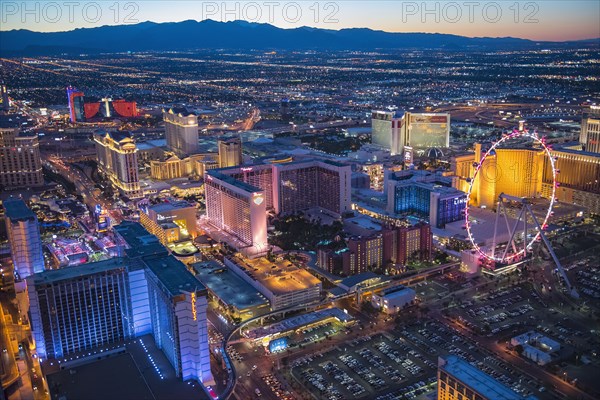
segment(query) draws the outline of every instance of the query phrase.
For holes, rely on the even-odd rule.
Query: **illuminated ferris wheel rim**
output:
[[[501,262],[509,262],[525,254],[526,250],[531,248],[541,235],[540,230],[536,234],[526,246],[518,252],[505,258],[500,258],[489,255],[478,245],[472,233],[469,218],[470,201],[474,183],[488,155],[503,143],[509,140],[517,138],[530,138],[541,145],[550,162],[552,173],[552,194],[550,198],[550,203],[543,222],[541,226],[543,230],[546,227],[554,206],[557,183],[557,171],[554,158],[550,152],[550,148],[546,144],[544,138],[540,138],[536,132],[531,133],[527,130],[519,131],[515,129],[510,134],[506,134],[492,145],[488,151],[483,154],[471,179],[467,195],[467,202],[465,208],[465,220],[466,228],[469,240],[474,249],[483,257],[490,261]]]

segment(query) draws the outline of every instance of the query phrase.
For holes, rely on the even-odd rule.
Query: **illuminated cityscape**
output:
[[[72,8],[72,26],[48,21],[51,9],[66,12],[58,2],[2,3],[3,26],[0,30],[0,279],[0,400],[138,399],[279,400],[540,400],[600,398],[600,194],[600,33],[591,19],[600,9],[594,2],[575,1],[568,11],[558,2],[462,5],[454,2],[401,2],[269,3],[272,20],[264,21],[266,3],[244,2],[165,4],[158,2],[92,4],[103,13],[95,23]],[[483,21],[452,20],[450,10],[480,15],[483,7]]]

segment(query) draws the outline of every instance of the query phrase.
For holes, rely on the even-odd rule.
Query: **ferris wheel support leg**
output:
[[[529,205],[527,205],[528,211],[532,217],[534,223],[539,230],[541,237],[556,265],[558,270],[565,282],[565,284],[570,295],[574,298],[579,298],[579,295],[575,288],[572,286],[561,264],[544,232],[537,219],[533,213]]]
[[[503,198],[504,194],[502,193],[499,198],[499,201],[502,205],[502,209],[503,209],[505,224],[506,222],[507,233],[510,233],[511,231],[510,225],[508,219],[508,214],[505,207]],[[516,254],[517,250],[513,243],[513,250]],[[506,248],[507,250],[510,244],[510,240],[509,242],[507,242]],[[501,259],[504,260],[505,255],[506,257],[506,251]]]
[[[493,237],[492,250],[491,257],[494,258],[495,256],[495,250],[497,243],[496,244],[497,231],[498,221],[500,214],[501,210],[500,209],[501,205],[501,201],[499,200],[497,204],[496,210],[496,214],[494,226],[494,233]]]
[[[511,234],[509,241],[508,241],[502,256],[502,261],[504,261],[508,252],[509,246],[512,246],[513,250],[516,253],[514,254],[518,253],[516,246],[514,242],[514,237],[517,229],[525,210],[525,207],[522,207],[518,217],[513,227],[512,231],[508,231],[512,233]]]
[[[527,236],[528,234],[527,213],[525,213],[523,223],[524,223],[523,240],[523,258],[524,260],[527,256],[527,251],[528,251],[527,247],[528,243]]]

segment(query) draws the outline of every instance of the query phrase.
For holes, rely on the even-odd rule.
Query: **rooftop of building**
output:
[[[165,247],[162,245],[157,237],[151,234],[140,224],[136,222],[125,221],[120,224],[113,227],[114,231],[120,235],[126,243],[128,248],[125,251],[128,257],[133,258],[154,255],[165,255],[168,253]]]
[[[257,187],[236,179],[234,177],[227,175],[222,172],[230,168],[221,168],[219,169],[213,169],[206,171],[207,176],[214,178],[240,189],[249,193],[262,192],[263,190]]]
[[[183,209],[188,208],[195,208],[192,204],[184,200],[172,200],[168,201],[149,206],[147,210],[151,210],[157,213],[167,212],[175,210]]]
[[[241,256],[231,257],[231,261],[246,271],[249,276],[259,282],[275,295],[280,295],[296,291],[306,290],[322,283],[321,281],[307,271],[286,260],[274,261],[270,261],[264,257],[252,259],[245,258]]]
[[[19,128],[22,126],[24,122],[27,122],[27,119],[22,116],[23,115],[17,114],[0,114],[0,128]]]
[[[136,144],[139,150],[141,151],[154,149],[159,148],[166,147],[166,140],[164,139],[157,139],[153,140],[150,140],[142,142],[137,142]]]
[[[23,200],[19,198],[15,198],[11,197],[3,201],[3,205],[5,209],[5,215],[12,220],[22,220],[35,218],[35,214],[26,204]]]
[[[128,131],[109,131],[99,130],[94,133],[94,135],[104,137],[108,134],[115,142],[120,142],[127,139],[128,140],[134,140],[132,133]]]
[[[407,287],[403,285],[399,285],[397,286],[396,286],[385,289],[381,292],[381,296],[384,297],[393,297],[404,293],[409,292],[415,293],[414,289]]]
[[[388,110],[372,110],[372,114],[387,115],[391,115],[393,119],[394,118],[402,118],[406,111],[402,110],[396,110],[392,111]]]
[[[241,145],[241,139],[238,137],[229,137],[227,138],[223,138],[218,140],[219,143],[230,144],[236,144]]]
[[[339,286],[346,290],[352,290],[355,286],[360,285],[364,285],[379,284],[383,282],[388,281],[390,278],[383,276],[377,274],[371,271],[367,271],[359,274],[348,277],[344,279],[340,282]]]
[[[197,115],[195,112],[187,110],[187,108],[183,107],[173,107],[169,109],[165,109],[164,112],[172,113],[173,114],[180,114],[184,116],[193,116]]]
[[[450,355],[445,360],[445,364],[439,368],[453,376],[475,391],[484,398],[499,400],[532,400],[537,399],[533,396],[523,397],[511,389],[470,364],[466,361],[454,355]]]
[[[125,268],[127,265],[127,259],[118,257],[102,261],[82,264],[75,266],[52,270],[47,270],[43,272],[37,273],[29,277],[27,281],[31,281],[36,285],[53,283],[65,280],[69,280],[80,277],[103,273],[108,271],[120,268]]]
[[[350,322],[354,318],[337,307],[327,309],[315,311],[307,314],[298,315],[273,324],[251,330],[246,335],[251,338],[256,339],[277,334],[282,334],[299,328],[311,324],[330,318],[335,318],[344,323]]]
[[[382,229],[382,225],[375,220],[367,216],[361,215],[352,218],[348,218],[344,220],[344,230],[351,235],[363,236],[371,234],[380,232]]]
[[[394,172],[389,175],[389,179],[399,181],[418,182],[435,183],[439,183],[447,185],[451,185],[451,179],[445,177],[440,173],[433,172],[425,170],[408,169],[410,170],[405,170]]]
[[[428,174],[421,174],[410,176],[401,176],[399,178],[390,178],[396,181],[397,186],[411,186],[420,187],[435,192],[443,194],[454,195],[461,193],[466,194],[460,190],[451,186],[451,180],[445,177],[430,173]],[[417,171],[420,172],[427,172],[425,171]]]
[[[195,292],[207,289],[186,267],[182,262],[177,260],[173,255],[168,256],[144,258],[144,263],[165,287],[171,296],[176,296],[184,292]]]
[[[555,146],[551,151],[553,154],[558,153],[565,153],[593,157],[597,158],[600,163],[600,153],[591,152],[587,151],[581,150],[581,144],[578,142],[570,142],[568,143],[564,143],[559,146]]]
[[[195,263],[191,265],[196,272],[196,278],[201,282],[222,301],[228,305],[232,305],[239,310],[242,310],[268,304],[268,300],[259,292],[253,287],[225,266],[213,260],[203,262]]]
[[[278,166],[295,166],[305,164],[318,163],[322,163],[330,165],[336,167],[343,167],[350,166],[350,164],[345,163],[328,159],[321,159],[307,158],[309,159],[301,160],[297,160],[289,162],[276,164]]]
[[[527,344],[534,341],[547,348],[548,349],[554,349],[560,347],[560,343],[542,334],[535,331],[529,331],[514,337],[513,336],[512,340],[521,344]]]

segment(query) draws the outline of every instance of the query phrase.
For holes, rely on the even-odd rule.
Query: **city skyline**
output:
[[[75,26],[122,25],[62,32],[0,31],[0,400],[99,399],[314,400],[591,400],[600,399],[600,177],[599,3],[419,1],[331,2],[1,2],[0,19],[32,30],[59,28],[68,6]],[[571,39],[594,34],[595,40],[544,42],[499,36]],[[259,12],[264,19],[267,6],[276,14],[265,22],[248,13]],[[453,34],[400,34],[404,31],[441,31]],[[174,21],[178,23],[134,23],[141,20]],[[471,9],[474,22],[463,20]]]
[[[6,2],[2,5],[2,31],[28,29],[37,32],[54,32],[69,31],[80,28],[92,28],[109,25],[128,25],[150,21],[158,23],[211,20],[223,22],[236,21],[267,23],[280,28],[290,29],[308,27],[337,30],[352,28],[365,28],[397,33],[440,33],[471,37],[512,37],[540,41],[574,41],[600,38],[600,30],[597,23],[600,16],[600,6],[597,2],[585,0],[567,2],[467,2],[429,1],[423,2],[401,1],[371,1],[367,10],[359,1],[321,2],[312,3],[298,2],[204,2],[178,1],[170,2],[168,8],[161,7],[159,2],[150,1],[103,3],[60,3],[44,1]]]

